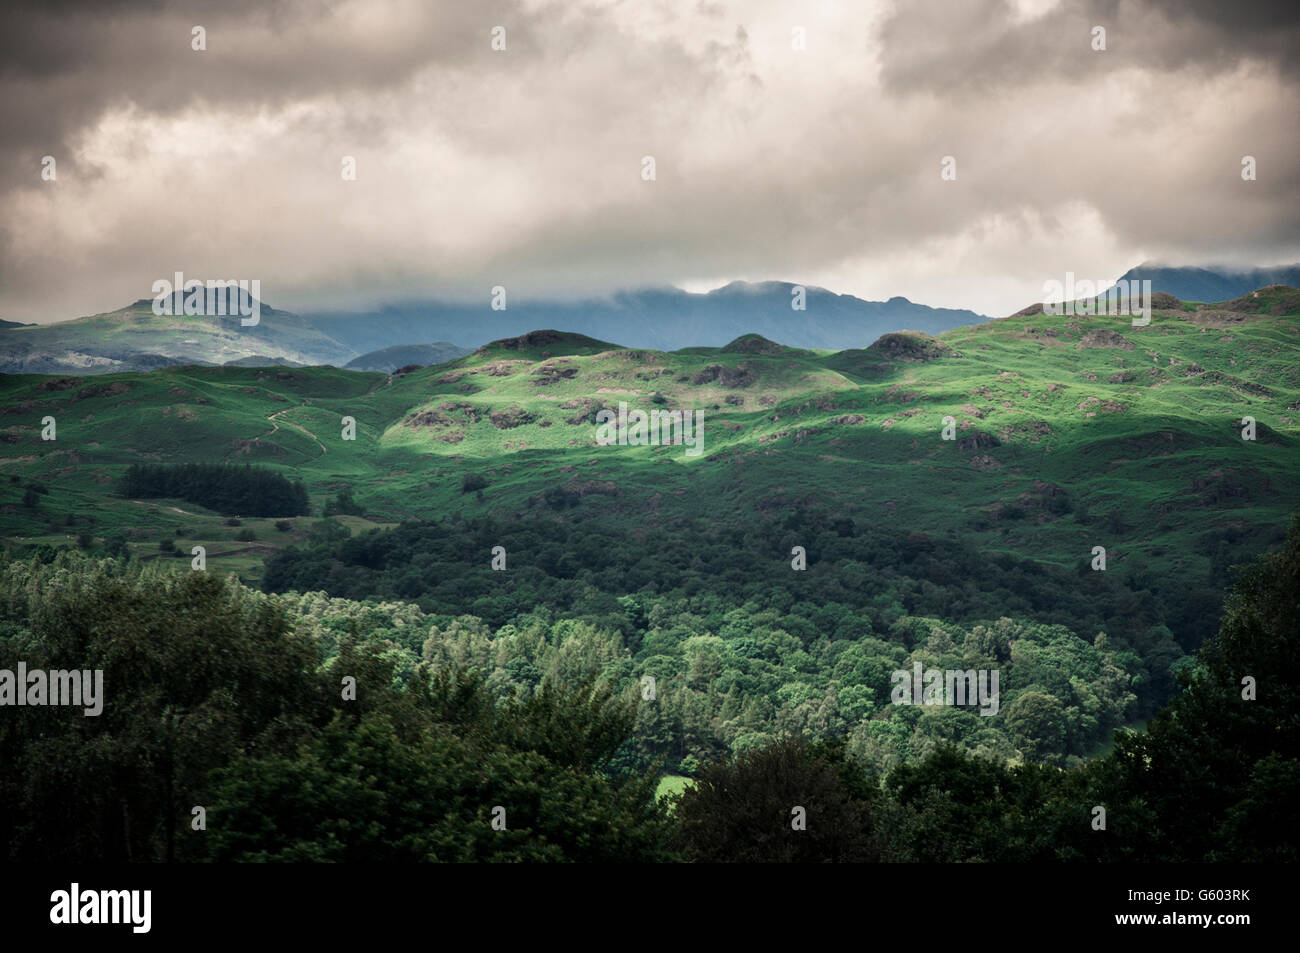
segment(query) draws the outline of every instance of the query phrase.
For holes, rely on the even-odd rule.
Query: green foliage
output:
[[[1290,861],[1300,860],[1300,823],[1294,810],[1300,772],[1300,558],[1300,520],[1296,518],[1283,549],[1265,555],[1243,569],[1227,601],[1218,635],[1201,649],[1199,666],[1181,676],[1185,691],[1151,721],[1145,734],[1124,734],[1102,768],[1115,796],[1143,803],[1154,815],[1151,833],[1159,857],[1170,860]],[[1248,699],[1247,679],[1253,680],[1255,698]]]
[[[240,467],[222,464],[199,464],[159,465],[133,464],[127,470],[120,483],[119,491],[122,496],[135,499],[178,498],[206,507],[220,513],[252,516],[305,515],[310,511],[305,486],[300,482],[292,482],[277,473],[247,465]]]
[[[874,788],[859,776],[861,770],[845,761],[840,748],[811,746],[799,737],[784,737],[767,746],[701,768],[694,783],[674,798],[678,842],[686,859],[699,862],[855,862],[882,860],[873,819]]]
[[[563,655],[569,626],[551,622],[556,612],[587,626],[592,665],[614,666],[623,690],[648,674],[664,683],[657,704],[643,706],[625,760],[644,769],[661,762],[676,769],[688,755],[701,763],[787,732],[846,738],[853,754],[883,772],[949,741],[1006,761],[1026,757],[1068,763],[1094,752],[1116,727],[1151,710],[1173,687],[1171,668],[1183,655],[1168,628],[1152,624],[1152,604],[1131,602],[1117,580],[1042,570],[1029,574],[1023,564],[856,527],[852,522],[805,512],[801,525],[822,527],[813,537],[841,550],[834,565],[794,574],[771,540],[703,531],[692,537],[688,562],[681,533],[650,529],[634,536],[598,527],[484,520],[416,524],[292,549],[270,560],[263,586],[282,591],[324,589],[332,595],[383,605],[414,599],[420,610],[404,626],[419,626],[427,613],[434,626],[423,645],[405,641],[395,619],[365,623],[376,636],[404,646],[406,673],[423,657],[481,666],[497,691],[530,693]],[[1000,670],[1003,711],[990,718],[971,710],[918,714],[890,706],[891,672],[919,663],[928,668]],[[995,614],[1007,601],[1053,620],[1081,616],[1112,633],[1090,642],[1065,625],[1015,621]],[[1008,707],[1026,691],[1049,696],[1061,709],[1056,723],[1008,715]],[[504,574],[464,560],[464,552],[488,552],[499,543],[518,561]],[[906,614],[907,605],[967,622],[947,624]],[[983,580],[986,591],[965,584],[970,573]],[[1031,603],[1017,595],[1030,585],[1037,589]]]
[[[105,710],[96,718],[65,708],[9,708],[0,723],[0,798],[13,809],[0,814],[0,832],[12,860],[432,860],[669,860],[667,814],[655,800],[655,777],[605,772],[633,723],[635,704],[616,697],[587,672],[569,685],[544,683],[531,698],[498,701],[476,676],[451,666],[421,667],[406,682],[396,676],[396,659],[380,644],[358,644],[347,636],[324,665],[305,625],[295,628],[283,604],[207,573],[172,574],[65,554],[50,563],[6,561],[0,574],[0,668],[102,668],[105,672]],[[201,838],[189,834],[190,807],[207,806],[209,828]],[[355,701],[342,701],[339,676],[346,673],[360,686]],[[505,807],[506,829],[492,829],[492,808]]]
[[[1030,757],[1091,739],[1100,704],[1125,697],[1123,661],[1100,635],[1091,646],[1059,628],[1006,621],[968,628],[905,616],[891,627],[892,642],[803,640],[771,625],[770,610],[706,616],[715,632],[684,636],[680,656],[660,655],[659,627],[682,624],[669,606],[645,595],[613,604],[628,624],[645,627],[646,667],[658,673],[660,695],[638,705],[637,665],[616,633],[538,611],[497,630],[475,617],[430,617],[406,603],[356,603],[315,594],[268,597],[207,573],[178,573],[66,551],[0,558],[0,668],[101,668],[106,672],[103,714],[40,706],[7,709],[0,733],[0,834],[13,861],[156,860],[394,861],[557,860],[838,861],[1295,861],[1300,845],[1292,804],[1300,791],[1300,603],[1300,518],[1282,548],[1241,571],[1217,635],[1181,677],[1185,689],[1140,733],[1120,731],[1109,755],[1060,767],[999,757],[1000,746],[1019,739]],[[928,666],[998,660],[1007,674],[1004,733],[968,713],[889,706],[846,735],[829,719],[818,742],[782,729],[794,711],[820,712],[850,674],[872,687],[894,665],[915,659]],[[726,677],[732,653],[753,664],[773,657],[798,677],[777,682],[778,718],[731,686],[714,715],[695,692]],[[632,770],[640,744],[691,749],[671,762],[696,776],[662,801],[654,773]],[[735,721],[731,749],[705,762],[696,755],[718,715]],[[906,751],[885,773],[865,749],[873,744]],[[207,805],[209,830],[191,837],[189,808]],[[811,681],[821,651],[835,679],[825,690]],[[355,701],[340,698],[342,675],[358,680]],[[792,829],[796,806],[805,809],[806,830]],[[1097,807],[1106,808],[1106,829],[1093,827]]]
[[[350,487],[345,487],[337,492],[336,496],[325,504],[324,515],[328,517],[343,515],[359,515],[363,512],[359,504],[354,500],[352,491]]]
[[[0,814],[0,835],[13,860],[161,860],[194,856],[196,840],[181,833],[192,805],[208,803],[208,772],[244,750],[269,745],[305,724],[314,695],[311,645],[291,633],[284,617],[263,600],[251,600],[209,573],[161,574],[109,562],[79,562],[63,557],[51,567],[9,562],[3,578],[4,618],[24,627],[0,641],[0,668],[13,670],[20,659],[33,669],[103,669],[105,695],[102,714],[87,718],[80,709],[61,707],[8,708],[0,722],[0,800],[12,808]]]
[[[33,376],[0,380],[5,402],[59,415],[63,433],[94,417],[91,466],[38,447],[14,455],[3,505],[18,554],[0,562],[4,657],[36,663],[66,637],[41,612],[81,613],[106,631],[95,651],[120,661],[128,629],[149,633],[125,673],[142,700],[124,724],[30,709],[0,724],[0,831],[14,856],[33,857],[48,827],[55,857],[189,857],[173,830],[200,799],[235,819],[207,841],[222,858],[589,857],[605,849],[564,833],[551,788],[565,791],[578,815],[630,834],[608,856],[664,856],[652,798],[608,793],[651,770],[691,771],[769,754],[788,737],[805,737],[816,756],[786,754],[791,771],[836,765],[842,790],[879,774],[883,791],[827,803],[871,807],[858,833],[874,857],[901,860],[1296,859],[1296,644],[1294,542],[1243,575],[1218,635],[1195,661],[1189,655],[1214,632],[1231,567],[1283,538],[1279,516],[1296,505],[1294,310],[1278,299],[1262,314],[1207,334],[1203,308],[1163,314],[1127,348],[1092,348],[1067,316],[1023,315],[926,339],[908,335],[857,351],[628,351],[569,335],[554,348],[493,346],[447,366],[386,378],[330,369],[187,368],[105,378],[80,388]],[[184,559],[138,566],[66,556],[71,518],[95,509],[107,554],[128,557],[127,540],[169,537],[185,494],[110,501],[108,475],[151,460],[202,461],[243,456],[310,489],[337,518],[297,523],[305,533],[278,537],[258,593],[236,586],[188,603],[162,582]],[[595,448],[594,414],[620,391],[671,406],[710,408],[705,454],[692,460],[673,448]],[[997,668],[1003,679],[999,714],[890,705],[890,672],[919,665],[943,669]],[[306,689],[260,686],[227,655],[276,653],[257,639],[253,607],[281,613],[304,655],[291,671]],[[230,540],[213,515],[183,511],[188,539]],[[512,797],[507,831],[491,831],[480,797]],[[1247,452],[1231,423],[1247,409],[1260,418],[1260,438]],[[358,441],[341,454],[333,444],[340,413],[358,417]],[[210,549],[211,565],[254,574],[258,560]],[[491,481],[494,519],[465,518],[484,509],[474,478]],[[485,556],[498,544],[510,553],[510,572],[493,574]],[[366,686],[355,703],[338,700],[342,672]],[[657,699],[630,707],[645,675],[658,680]],[[961,440],[939,441],[937,421],[953,413]],[[178,758],[211,722],[212,749]],[[1089,570],[1090,548],[1110,549],[1110,572]],[[792,546],[807,547],[808,571],[790,570]],[[1088,826],[1096,805],[1108,808],[1108,830]],[[1122,731],[1167,704],[1145,733]],[[1259,698],[1241,699],[1244,676],[1257,679]],[[366,520],[347,488],[365,486]],[[207,694],[189,695],[190,664]],[[232,629],[203,628],[205,613]]]

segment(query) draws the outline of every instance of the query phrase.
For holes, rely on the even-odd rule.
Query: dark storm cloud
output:
[[[429,295],[475,298],[502,282],[514,293],[587,294],[631,285],[741,277],[806,281],[845,291],[1006,313],[1031,302],[1045,277],[1117,275],[1143,257],[1276,263],[1300,250],[1294,9],[1167,2],[1050,4],[1050,0],[793,5],[781,0],[507,2],[237,2],[229,3],[19,3],[0,15],[0,318],[44,320],[111,308],[147,293],[151,281],[178,270],[260,278],[273,306],[306,307]],[[58,158],[58,186],[39,180],[41,156]],[[490,50],[490,27],[508,27],[509,54]],[[1242,155],[1258,159],[1259,180],[1245,183],[1239,173]],[[358,180],[340,181],[341,156],[357,157]],[[1091,51],[1092,26],[1107,26],[1107,52]],[[207,52],[190,50],[192,26],[207,28]],[[657,180],[641,181],[642,156],[657,157]],[[940,160],[955,156],[959,178],[940,180]],[[806,29],[806,51],[793,51],[793,28]]]
[[[39,171],[39,156],[49,154],[76,163],[69,139],[109,108],[130,102],[156,115],[174,113],[199,103],[279,105],[297,98],[358,90],[379,91],[402,83],[415,71],[435,63],[454,69],[485,55],[485,23],[525,24],[527,19],[513,3],[408,5],[403,22],[385,22],[386,30],[367,33],[365,16],[338,17],[346,7],[337,3],[234,0],[215,2],[35,2],[20,0],[6,4],[0,16],[0,126],[5,132],[0,154],[0,190]],[[206,52],[191,49],[191,30],[197,25],[206,29]],[[527,55],[527,30],[518,31],[516,55]]]

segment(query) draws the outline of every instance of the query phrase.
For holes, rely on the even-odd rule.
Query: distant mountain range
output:
[[[632,347],[671,350],[692,346],[719,346],[750,332],[793,346],[836,350],[867,346],[887,332],[907,329],[932,333],[989,320],[974,311],[930,308],[899,297],[875,303],[813,287],[806,288],[803,311],[791,308],[797,286],[785,282],[734,283],[701,295],[671,288],[623,292],[606,298],[572,302],[510,302],[505,310],[493,311],[488,303],[462,304],[434,301],[391,306],[368,312],[297,314],[262,305],[259,324],[242,327],[239,316],[215,317],[153,314],[152,299],[142,299],[117,311],[46,325],[0,327],[0,372],[86,374],[148,369],[177,364],[277,364],[329,365],[389,371],[410,363],[435,363],[454,358],[492,340],[516,336],[543,327],[559,328]]]
[[[423,367],[450,361],[470,353],[471,349],[462,347],[446,342],[424,344],[398,345],[373,351],[356,358],[346,364],[344,369],[391,373],[399,369],[416,365]]]
[[[887,333],[908,329],[933,334],[990,320],[971,310],[928,307],[901,297],[875,302],[807,286],[802,311],[792,308],[798,286],[784,282],[735,282],[703,294],[669,287],[620,292],[607,297],[568,302],[510,300],[505,310],[492,310],[487,299],[473,304],[432,301],[387,306],[369,311],[298,314],[261,305],[258,325],[243,327],[239,315],[216,317],[153,314],[152,299],[144,298],[116,311],[45,325],[25,325],[0,320],[0,373],[90,374],[151,369],[172,365],[329,365],[387,372],[412,364],[426,365],[451,360],[490,341],[521,335],[539,328],[554,328],[632,347],[670,351],[688,347],[719,347],[746,334],[756,334],[795,348],[840,350],[866,347]],[[1300,266],[1238,271],[1215,268],[1168,267],[1147,262],[1125,273],[1122,279],[1152,280],[1152,290],[1167,292],[1184,301],[1225,302],[1271,284],[1300,285]]]
[[[1235,270],[1227,268],[1173,267],[1145,262],[1123,274],[1119,280],[1150,280],[1152,292],[1167,292],[1182,300],[1210,303],[1226,301],[1240,297],[1251,291],[1272,285],[1300,286],[1300,265]]]
[[[931,308],[898,296],[879,303],[808,286],[803,310],[792,310],[794,284],[783,282],[746,283],[738,281],[706,293],[693,293],[674,288],[646,289],[572,302],[509,302],[506,310],[492,311],[488,303],[460,304],[433,301],[390,306],[372,312],[315,314],[308,316],[314,327],[349,346],[368,351],[401,342],[451,340],[474,346],[541,328],[558,328],[630,347],[670,351],[689,346],[721,346],[746,333],[755,333],[790,346],[836,350],[867,346],[883,334],[904,329],[932,333],[986,321],[988,317],[969,310]]]

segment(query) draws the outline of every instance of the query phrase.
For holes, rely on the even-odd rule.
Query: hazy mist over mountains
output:
[[[1213,302],[1228,300],[1269,285],[1279,284],[1295,287],[1300,285],[1300,265],[1238,270],[1223,268],[1165,266],[1154,262],[1145,262],[1123,274],[1119,280],[1152,280],[1152,291],[1166,292],[1186,301]]]
[[[120,310],[46,325],[0,322],[0,372],[96,374],[183,364],[323,364],[389,372],[412,363],[425,365],[453,359],[486,342],[545,328],[565,330],[630,347],[670,351],[686,347],[719,346],[751,332],[792,347],[837,350],[866,347],[885,334],[906,329],[932,334],[987,321],[991,317],[964,309],[934,308],[898,296],[880,302],[781,281],[752,283],[737,281],[701,294],[668,287],[623,291],[607,297],[575,301],[506,300],[504,309],[494,310],[488,297],[474,304],[431,300],[385,305],[364,311],[292,313],[262,304],[259,324],[243,327],[237,314],[215,317],[152,314],[152,299],[143,298]],[[1120,280],[1152,280],[1152,290],[1167,292],[1185,301],[1225,301],[1270,284],[1300,285],[1300,266],[1235,270],[1144,263],[1126,272]],[[802,287],[804,310],[792,308]]]
[[[296,314],[263,305],[257,326],[241,327],[239,317],[154,316],[149,298],[117,311],[49,325],[13,328],[0,335],[0,371],[11,373],[102,373],[180,363],[248,363],[258,357],[283,359],[294,363],[347,365],[362,369],[393,369],[388,365],[449,359],[489,341],[543,328],[556,328],[631,347],[671,350],[693,346],[720,346],[746,333],[757,333],[790,346],[832,349],[864,347],[889,331],[908,329],[933,333],[988,320],[974,311],[932,308],[897,297],[882,303],[807,287],[803,310],[791,309],[797,286],[785,282],[733,283],[702,295],[671,288],[624,292],[605,299],[571,302],[506,301],[504,310],[493,310],[487,297],[480,305],[431,301],[388,306],[373,311]],[[460,349],[381,357],[377,363],[358,360],[374,352],[431,343],[452,344]]]

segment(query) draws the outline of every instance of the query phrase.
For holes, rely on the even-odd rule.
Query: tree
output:
[[[1185,690],[1152,720],[1145,734],[1123,734],[1109,757],[1094,768],[1107,796],[1145,805],[1152,812],[1151,831],[1158,859],[1173,861],[1234,860],[1294,861],[1300,858],[1300,823],[1293,808],[1300,772],[1300,606],[1300,517],[1294,518],[1282,549],[1263,555],[1241,571],[1226,602],[1219,633],[1201,648],[1197,669],[1179,674]]]
[[[300,737],[318,697],[315,646],[291,632],[283,614],[266,602],[251,602],[212,573],[144,573],[141,568],[104,565],[35,578],[30,589],[29,632],[0,641],[0,668],[13,669],[20,658],[32,669],[83,669],[103,671],[102,713],[88,718],[75,708],[27,707],[10,709],[0,721],[0,804],[0,837],[13,860],[103,861],[110,862],[182,859],[193,856],[199,841],[186,837],[191,806],[209,804],[208,771],[229,761],[240,750],[274,750]]]
[[[1065,712],[1060,700],[1053,695],[1038,691],[1024,691],[1008,706],[1005,716],[1005,721],[1015,740],[1029,758],[1039,761],[1049,755],[1062,753],[1065,749],[1066,737]]]
[[[879,860],[881,855],[875,834],[872,813],[874,791],[860,771],[843,759],[842,747],[811,745],[801,737],[785,736],[767,745],[699,769],[696,782],[674,798],[678,827],[677,842],[687,860],[702,862],[845,862]]]
[[[345,487],[337,492],[333,500],[327,501],[324,512],[325,517],[340,515],[362,515],[363,511],[354,499],[351,488]]]
[[[552,861],[613,862],[670,860],[668,818],[655,797],[656,778],[646,775],[608,776],[600,770],[626,738],[631,725],[631,706],[588,678],[572,689],[548,685],[528,701],[496,707],[476,674],[461,670],[421,671],[405,690],[392,689],[391,663],[346,645],[333,670],[358,672],[358,682],[379,687],[338,713],[320,735],[294,757],[242,758],[216,774],[212,855],[216,860],[343,861]]]

